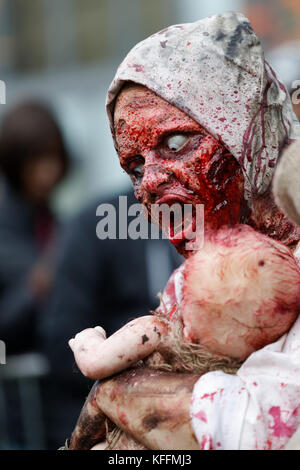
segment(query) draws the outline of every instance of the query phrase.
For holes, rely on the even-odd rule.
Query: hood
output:
[[[183,111],[223,143],[239,162],[243,171],[245,180],[245,196],[251,208],[254,196],[262,195],[269,191],[276,163],[284,146],[300,136],[300,125],[292,109],[290,98],[287,91],[265,59],[260,41],[252,29],[248,19],[240,13],[230,12],[214,16],[192,23],[171,26],[138,43],[129,53],[119,67],[115,77],[109,88],[107,99],[107,111],[113,136],[112,118],[115,100],[125,81],[131,81],[145,86],[170,103]]]

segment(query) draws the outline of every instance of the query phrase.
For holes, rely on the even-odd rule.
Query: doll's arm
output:
[[[166,334],[167,329],[164,323],[156,317],[151,315],[138,318],[130,322],[107,339],[106,340],[105,331],[100,327],[85,329],[68,342],[74,354],[76,362],[79,368],[84,375],[94,380],[106,378],[123,370],[147,356],[156,350],[161,341],[162,336]]]

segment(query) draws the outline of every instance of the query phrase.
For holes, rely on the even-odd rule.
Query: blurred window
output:
[[[138,41],[176,21],[176,8],[172,7],[172,0],[150,0],[88,0],[29,0],[0,0],[0,36],[1,40],[0,51],[0,68],[8,68],[23,72],[36,71],[49,68],[96,62],[112,57],[120,58]]]

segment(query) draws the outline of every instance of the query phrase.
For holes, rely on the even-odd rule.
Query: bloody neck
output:
[[[272,196],[269,192],[267,195],[258,197],[254,200],[252,213],[247,223],[256,230],[270,237],[280,241],[285,245],[293,249],[295,248],[300,238],[300,228],[296,227],[280,210],[276,205]]]

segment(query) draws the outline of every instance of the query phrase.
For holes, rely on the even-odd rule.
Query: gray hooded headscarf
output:
[[[291,101],[286,89],[280,82],[272,69],[265,60],[262,47],[247,18],[239,12],[229,12],[200,20],[194,23],[175,25],[153,35],[139,43],[131,50],[119,67],[108,92],[107,109],[113,137],[114,133],[112,120],[115,100],[125,81],[131,81],[145,86],[170,103],[183,111],[201,125],[212,135],[223,142],[240,164],[245,178],[245,196],[251,208],[254,196],[262,195],[269,190],[275,166],[282,149],[294,139],[300,138],[300,125],[292,109]]]

